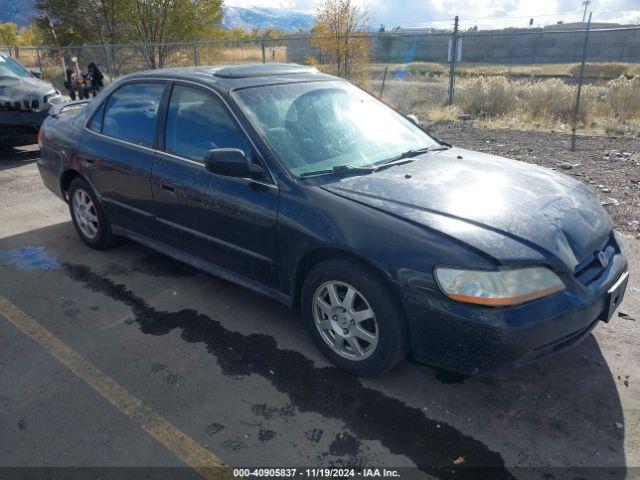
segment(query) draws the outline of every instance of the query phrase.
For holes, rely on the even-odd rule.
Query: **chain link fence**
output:
[[[264,37],[247,40],[154,44],[13,47],[5,48],[27,68],[40,70],[44,77],[63,90],[65,65],[85,69],[90,62],[97,63],[109,81],[132,72],[154,68],[288,62],[313,65],[324,71],[345,76],[404,112],[417,114],[432,120],[447,119],[453,116],[495,117],[514,116],[514,120],[533,122],[545,119],[570,123],[574,117],[584,126],[595,118],[605,118],[614,127],[636,120],[640,131],[640,27],[616,28],[591,28],[585,50],[586,29],[571,30],[561,25],[542,28],[484,31],[459,31],[455,22],[450,31],[395,31],[361,34],[349,38],[347,42],[358,42],[357,55],[344,59],[344,72],[329,48],[307,34],[298,34],[275,38]],[[576,107],[577,86],[583,85],[580,109]]]

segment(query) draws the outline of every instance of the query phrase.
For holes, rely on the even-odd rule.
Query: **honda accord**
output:
[[[77,234],[90,248],[105,249],[117,237],[126,237],[297,309],[320,349],[338,367],[358,375],[379,375],[410,354],[419,361],[469,374],[506,364],[522,365],[571,347],[587,336],[600,320],[608,322],[624,295],[628,274],[622,243],[595,194],[583,183],[545,168],[451,146],[430,136],[418,124],[346,81],[303,66],[278,64],[212,68],[187,68],[136,73],[118,80],[89,102],[54,107],[41,128],[39,169],[45,185],[68,203]]]

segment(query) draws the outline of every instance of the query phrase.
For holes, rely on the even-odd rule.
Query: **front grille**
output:
[[[598,254],[601,250],[611,262],[615,254],[619,253],[619,251],[613,235],[611,235],[608,240],[606,245],[600,250],[594,253],[588,258],[583,260],[576,268],[574,272],[574,276],[578,281],[584,285],[588,285],[598,279],[602,275],[605,270],[599,260]]]

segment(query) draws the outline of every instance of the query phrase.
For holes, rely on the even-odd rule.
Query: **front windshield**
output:
[[[364,167],[381,163],[410,150],[436,146],[437,142],[411,122],[370,95],[344,81],[329,81],[252,87],[235,92],[236,98],[255,127],[290,171],[295,175],[331,169],[336,166]]]
[[[21,65],[11,58],[0,54],[0,76],[19,77],[29,77],[31,76],[28,71],[21,66]]]

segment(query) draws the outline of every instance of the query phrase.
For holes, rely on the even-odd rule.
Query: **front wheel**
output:
[[[85,243],[89,246],[96,249],[103,249],[109,247],[113,242],[113,236],[111,232],[111,226],[93,190],[86,180],[80,177],[76,177],[71,183],[69,187],[69,207],[72,220],[78,234]]]
[[[315,267],[306,278],[301,299],[304,319],[316,343],[325,356],[342,369],[359,376],[373,376],[382,374],[402,360],[408,352],[408,334],[404,317],[389,286],[376,273],[354,262],[343,260],[326,261]]]

